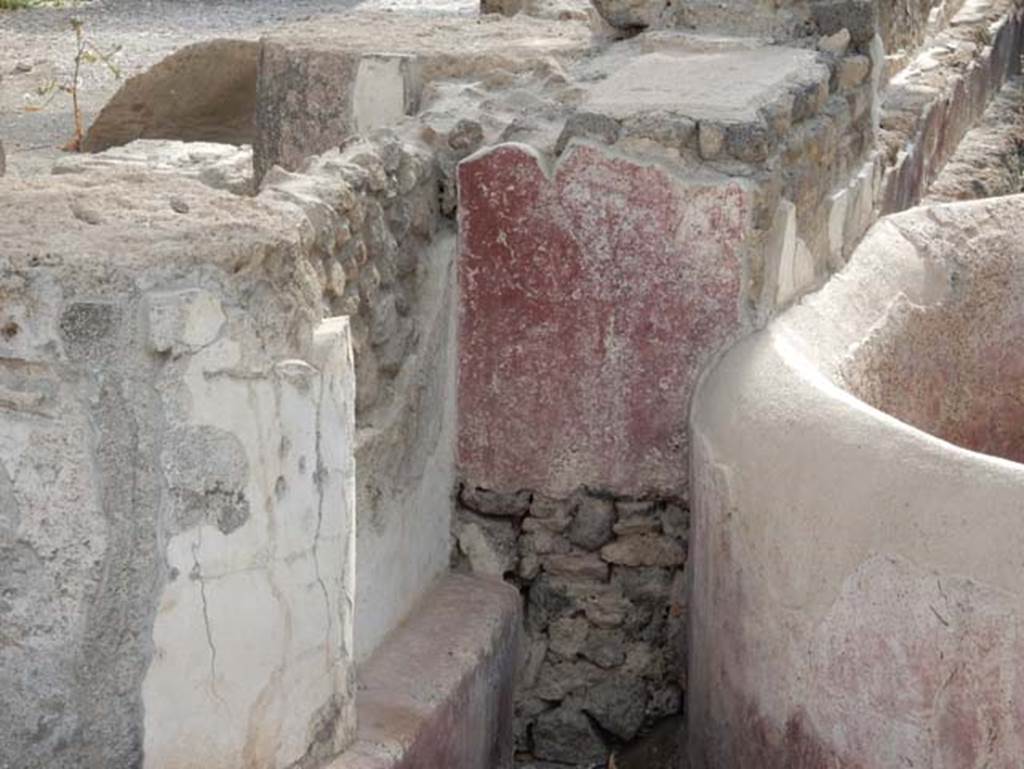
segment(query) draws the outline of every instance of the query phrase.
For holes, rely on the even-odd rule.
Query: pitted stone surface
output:
[[[85,153],[64,155],[53,165],[52,174],[82,173],[94,168],[108,167],[134,170],[148,174],[169,174],[197,179],[216,189],[224,189],[237,194],[254,194],[252,147],[209,142],[140,139],[121,146],[116,146],[96,154]]]
[[[590,107],[622,117],[656,109],[667,110],[695,119],[725,122],[750,122],[759,119],[759,111],[803,86],[827,80],[828,73],[813,51],[779,47],[736,48],[713,51],[702,50],[696,44],[690,52],[683,43],[677,50],[650,53],[636,58],[625,67],[593,88],[588,103]],[[731,84],[726,90],[720,86],[724,79]]]
[[[576,146],[548,173],[536,156],[522,146],[508,145],[489,150],[464,163],[460,170],[460,328],[459,453],[463,473],[476,485],[504,491],[523,487],[562,497],[584,483],[622,493],[679,488],[686,455],[686,398],[705,360],[742,324],[743,246],[751,205],[742,183],[681,181],[661,168],[608,155],[591,146]]]
[[[542,20],[521,14],[509,19],[498,16],[433,18],[375,12],[363,12],[316,20],[315,24],[293,24],[263,39],[257,98],[257,138],[254,151],[258,179],[276,164],[293,171],[304,158],[340,145],[343,141],[369,129],[386,127],[417,111],[430,85],[443,80],[506,78],[512,73],[559,70],[558,59],[585,51],[590,42],[589,26],[581,20],[558,21]]]
[[[75,174],[11,183],[0,196],[0,328],[0,552],[6,567],[0,571],[0,765],[44,769],[55,765],[227,769],[249,761],[282,769],[304,758],[339,751],[353,736],[352,583],[354,529],[354,385],[347,320],[320,323],[321,288],[302,238],[304,217],[298,207],[243,198],[171,175],[98,168]]]

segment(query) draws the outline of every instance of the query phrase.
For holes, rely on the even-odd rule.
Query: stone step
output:
[[[512,761],[513,686],[520,637],[521,615],[519,594],[499,581],[449,574],[429,593],[406,621],[390,635],[360,669],[357,702],[358,735],[355,744],[325,768],[330,769],[510,769]]]

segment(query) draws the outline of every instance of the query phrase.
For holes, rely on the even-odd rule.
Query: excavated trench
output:
[[[1024,332],[1024,267],[996,250],[976,249],[988,258],[950,262],[950,293],[946,301],[925,307],[900,303],[854,352],[842,371],[850,392],[883,412],[962,447],[1024,462],[1024,357],[1016,343]],[[158,149],[159,160],[146,155],[145,146],[115,149],[139,138],[251,145],[257,136],[257,73],[259,44],[242,41],[215,41],[185,48],[130,83],[100,112],[85,142],[90,151],[114,150],[93,162],[147,167],[158,161],[180,173],[188,165],[202,166],[205,183],[241,194],[254,194],[251,150],[186,146],[170,162],[167,148]],[[969,131],[928,192],[927,202],[962,200],[1005,195],[1024,190],[1024,79],[1017,77],[1006,84],[976,126]],[[617,769],[635,769],[685,765],[686,732],[683,715],[672,715],[624,749],[614,758]],[[379,204],[381,227],[401,228],[389,199]],[[68,159],[57,171],[78,172],[78,160]],[[953,238],[942,247],[954,253],[964,245]],[[182,89],[181,83],[202,81],[206,89]],[[368,230],[356,239],[371,243],[378,234]],[[434,180],[418,181],[426,189]]]
[[[965,136],[953,156],[933,183],[926,198],[925,203],[996,197],[1024,191],[1024,78],[1016,77],[1009,80],[987,109],[982,118]]]

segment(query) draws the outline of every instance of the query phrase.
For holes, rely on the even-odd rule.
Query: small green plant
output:
[[[20,10],[48,6],[50,7],[55,6],[59,7],[64,4],[64,0],[0,0],[0,11],[5,10]]]
[[[39,111],[45,108],[58,94],[65,93],[71,96],[74,128],[73,138],[62,148],[67,151],[76,152],[81,150],[84,137],[84,126],[79,97],[80,80],[83,66],[101,65],[107,68],[119,80],[122,72],[112,58],[121,50],[120,44],[108,50],[102,50],[86,36],[84,23],[80,18],[72,17],[69,23],[74,34],[75,44],[72,73],[66,81],[52,80],[37,88],[37,94],[43,101],[25,108],[29,111]]]
[[[0,0],[0,10],[17,10],[34,7],[40,4],[40,0]]]

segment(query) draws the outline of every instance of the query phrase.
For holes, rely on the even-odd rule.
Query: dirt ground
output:
[[[7,174],[16,177],[48,172],[63,145],[73,136],[73,115],[70,96],[60,91],[40,94],[50,83],[70,83],[76,45],[71,19],[81,19],[86,36],[104,53],[120,47],[112,59],[124,79],[138,73],[180,47],[201,40],[222,37],[254,39],[280,25],[332,13],[345,12],[357,6],[430,13],[467,13],[477,6],[473,0],[93,0],[76,4],[66,0],[62,4],[14,11],[0,10],[0,138],[7,151]],[[86,125],[120,85],[120,81],[102,62],[83,66],[79,90]]]

